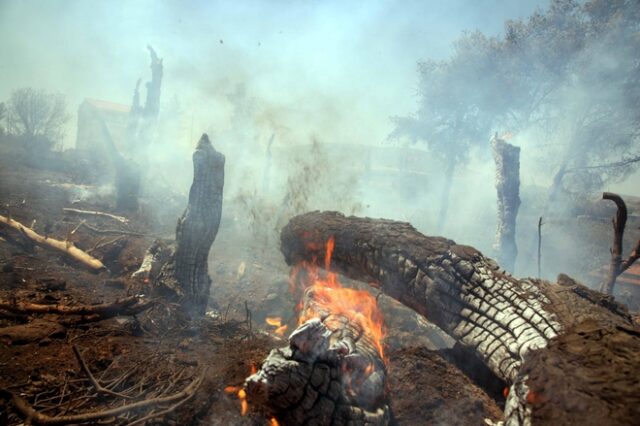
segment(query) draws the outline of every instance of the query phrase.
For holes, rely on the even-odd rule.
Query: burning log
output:
[[[98,271],[107,270],[102,262],[77,247],[70,241],[63,241],[54,239],[47,236],[42,236],[31,229],[16,221],[11,218],[0,215],[0,224],[10,227],[20,232],[26,239],[43,247],[61,252],[84,265],[94,271]]]
[[[292,279],[306,281],[302,308],[299,318],[299,327],[289,336],[289,346],[273,350],[265,360],[260,370],[245,380],[245,389],[239,391],[244,407],[249,404],[263,410],[283,424],[349,425],[389,425],[392,417],[385,390],[386,370],[384,363],[382,344],[382,318],[376,306],[376,299],[367,292],[341,287],[335,274],[329,273],[326,279],[320,278],[314,265],[305,264],[303,269],[295,268]],[[330,259],[331,241],[328,246],[326,259]]]
[[[176,232],[176,248],[171,260],[163,266],[158,279],[161,285],[180,297],[182,305],[192,317],[202,316],[206,310],[212,281],[208,274],[208,257],[211,246],[216,237],[221,219],[225,156],[214,149],[207,135],[203,134],[193,155],[194,171],[194,179],[190,190],[187,208],[178,221]]]
[[[494,247],[497,251],[500,264],[508,271],[513,272],[517,256],[516,233],[516,219],[521,201],[519,195],[520,179],[519,175],[520,163],[520,148],[512,145],[501,139],[496,135],[490,140],[496,165],[496,186],[498,198],[498,219],[496,233],[496,239]]]
[[[639,402],[637,392],[625,384],[622,371],[640,368],[640,360],[623,354],[640,346],[640,332],[634,330],[630,316],[610,298],[574,283],[562,286],[535,279],[517,279],[501,271],[496,263],[475,249],[444,238],[424,236],[407,223],[344,216],[335,212],[313,212],[294,217],[281,232],[281,249],[288,264],[325,258],[320,242],[335,237],[333,261],[339,270],[349,277],[367,282],[429,319],[480,358],[510,389],[505,410],[505,423],[513,425],[553,419],[556,424],[607,423],[613,410],[619,416],[633,418],[633,408]],[[610,344],[607,339],[626,341],[625,348],[611,350],[605,362],[601,357]],[[612,383],[604,396],[599,379]],[[635,401],[627,406],[611,405],[614,400]],[[591,408],[587,410],[571,409],[572,404]],[[563,364],[562,374],[549,375]],[[596,368],[604,363],[609,366],[605,372]],[[589,348],[576,353],[576,344]],[[594,377],[593,381],[585,381],[583,377]]]

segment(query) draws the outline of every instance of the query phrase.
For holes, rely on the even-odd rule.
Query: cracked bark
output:
[[[206,312],[212,282],[208,274],[208,258],[210,249],[216,237],[221,220],[225,156],[214,149],[207,135],[203,134],[193,155],[194,177],[186,210],[178,220],[176,231],[176,248],[171,260],[163,266],[158,279],[159,284],[178,296],[184,309],[192,318],[201,316]]]
[[[420,313],[478,356],[495,374],[511,387],[505,411],[506,424],[530,424],[533,406],[527,384],[531,373],[522,373],[525,362],[535,364],[540,349],[545,348],[551,340],[582,322],[591,320],[608,329],[631,324],[628,315],[611,299],[573,283],[562,286],[534,279],[517,279],[500,270],[497,264],[472,247],[461,245],[445,238],[424,236],[407,223],[345,216],[335,212],[313,212],[294,217],[283,229],[281,235],[281,249],[288,264],[314,259],[321,263],[325,254],[318,247],[332,235],[336,240],[331,264],[345,275],[368,283]],[[579,378],[566,371],[565,386],[581,386]],[[559,352],[548,361],[569,358],[569,354]],[[589,403],[607,405],[604,397]]]
[[[319,318],[310,319],[302,324],[289,336],[289,346],[272,350],[258,372],[246,379],[245,384],[248,402],[275,417],[283,425],[306,424],[319,426],[326,425],[391,425],[392,417],[385,392],[386,369],[373,340],[355,323],[343,316],[332,313],[330,306],[324,306],[314,298],[313,288],[305,291],[303,317],[307,311],[319,314]]]

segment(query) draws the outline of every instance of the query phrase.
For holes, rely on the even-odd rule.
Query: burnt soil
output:
[[[292,327],[295,322],[295,302],[288,290],[288,269],[277,248],[255,243],[237,220],[232,205],[225,205],[221,228],[211,252],[209,273],[213,281],[211,300],[212,314],[201,322],[167,330],[145,328],[143,320],[125,317],[84,324],[59,325],[63,318],[53,314],[24,316],[0,315],[0,388],[16,393],[32,405],[50,415],[74,414],[120,406],[124,399],[111,395],[96,395],[72,352],[75,344],[96,377],[121,392],[133,395],[132,400],[176,393],[188,385],[204,368],[204,380],[194,397],[170,413],[150,420],[147,424],[206,425],[267,425],[270,420],[257,412],[241,416],[240,403],[235,394],[225,392],[225,387],[240,385],[272,348],[287,344],[264,321],[267,316],[279,316]],[[145,251],[155,237],[172,238],[177,217],[186,204],[186,191],[163,200],[162,214],[153,214],[155,200],[146,200],[137,214],[126,214],[130,221],[126,225],[107,218],[64,215],[62,207],[113,212],[113,196],[90,185],[82,187],[77,174],[68,173],[69,163],[47,170],[34,168],[7,155],[0,155],[0,196],[3,212],[39,233],[70,241],[103,261],[110,271],[94,274],[60,254],[27,244],[18,233],[0,228],[0,300],[69,305],[103,303],[141,292],[141,285],[130,277],[140,264]],[[395,417],[400,425],[477,425],[500,419],[502,407],[435,350],[447,345],[445,337],[383,297],[388,323],[388,389]],[[16,425],[25,422],[3,391],[0,401],[0,424]],[[98,235],[78,225],[83,219],[94,228],[123,230],[145,234],[140,236]],[[104,424],[123,424],[145,416],[150,410],[109,418]]]

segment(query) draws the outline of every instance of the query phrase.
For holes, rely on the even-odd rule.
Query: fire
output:
[[[246,392],[244,389],[240,389],[237,395],[241,402],[241,415],[244,416],[247,414],[248,408],[248,404],[246,398]]]
[[[326,272],[326,276],[321,276],[319,269],[314,262],[310,263],[304,262],[292,270],[290,285],[294,290],[300,274],[303,270],[306,274],[303,280],[303,291],[308,288],[312,288],[314,300],[319,308],[325,307],[334,314],[346,317],[352,322],[359,325],[365,334],[369,336],[377,349],[382,359],[384,359],[383,341],[384,335],[384,327],[382,315],[378,308],[375,297],[366,291],[343,287],[339,281],[338,276],[335,272],[331,272],[331,260],[336,241],[332,237],[326,242],[325,251],[324,268]],[[322,312],[315,312],[311,307],[307,307],[299,319],[299,325],[310,319],[322,317]]]
[[[279,317],[266,317],[266,323],[271,326],[276,328],[273,332],[278,335],[283,336],[286,331],[288,328],[287,324],[282,325],[282,319]]]
[[[279,426],[279,423],[275,417],[272,417],[270,420],[269,426]]]
[[[268,325],[275,327],[279,327],[282,325],[280,317],[266,317],[266,320],[265,320]]]

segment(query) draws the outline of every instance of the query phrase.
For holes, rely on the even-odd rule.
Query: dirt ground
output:
[[[0,312],[0,424],[17,425],[26,421],[7,396],[13,392],[41,412],[55,417],[116,408],[124,404],[176,394],[203,376],[195,396],[174,407],[168,402],[108,417],[102,424],[134,423],[192,425],[267,425],[271,421],[259,412],[241,416],[239,399],[224,388],[240,385],[254,367],[258,366],[271,348],[287,345],[286,339],[273,333],[274,329],[265,323],[265,317],[281,317],[291,330],[295,323],[295,303],[288,289],[288,269],[277,248],[253,241],[231,205],[225,205],[221,228],[211,252],[209,273],[213,281],[209,315],[197,324],[161,331],[145,328],[145,313],[136,318],[119,317],[97,322],[64,324],[64,318],[53,314],[23,316]],[[41,234],[72,242],[103,261],[109,271],[97,274],[59,254],[27,244],[18,233],[0,228],[0,301],[70,305],[105,303],[140,292],[141,285],[130,276],[140,266],[145,250],[156,237],[172,239],[176,220],[185,204],[187,190],[171,198],[173,204],[166,205],[161,214],[153,215],[153,199],[144,202],[139,213],[129,216],[127,225],[102,217],[80,217],[63,213],[63,207],[113,212],[113,199],[108,191],[80,183],[77,176],[60,167],[56,170],[38,170],[8,155],[0,155],[0,198],[3,212]],[[380,299],[387,323],[388,393],[399,425],[476,425],[500,419],[503,400],[489,397],[466,376],[442,357],[439,349],[450,347],[452,342],[439,331],[385,296]],[[98,381],[110,387],[112,394],[95,391],[74,354],[74,345]],[[82,220],[95,229],[134,232],[142,235],[101,235],[78,225]]]

